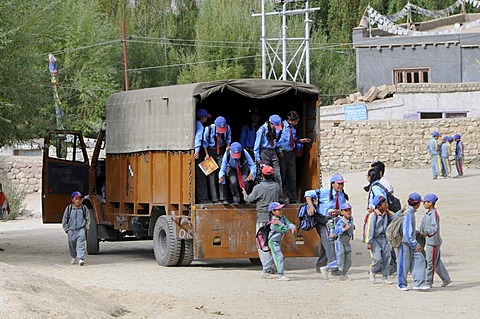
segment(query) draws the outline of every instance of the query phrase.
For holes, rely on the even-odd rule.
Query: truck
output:
[[[256,205],[199,204],[195,202],[195,174],[194,141],[197,108],[204,108],[216,116],[225,116],[232,131],[232,141],[238,141],[241,127],[248,120],[248,109],[257,109],[265,120],[272,114],[284,115],[291,110],[297,111],[301,118],[297,131],[298,136],[311,138],[312,143],[306,146],[302,157],[297,157],[297,190],[299,198],[303,198],[303,191],[321,186],[317,108],[319,104],[319,90],[313,85],[277,80],[237,79],[142,89],[113,93],[106,102],[106,121],[95,140],[85,139],[81,131],[69,130],[54,130],[47,132],[44,143],[42,181],[42,217],[44,223],[61,223],[65,207],[71,203],[70,194],[76,190],[85,195],[83,203],[88,209],[91,219],[90,227],[87,231],[87,253],[93,255],[100,253],[100,243],[129,240],[153,240],[154,257],[160,266],[186,266],[197,260],[248,258],[255,264],[259,263],[256,245]],[[290,257],[317,257],[320,251],[318,234],[299,231],[296,236],[286,236],[282,243],[283,254]],[[284,211],[289,220],[297,224],[299,204],[286,205]]]

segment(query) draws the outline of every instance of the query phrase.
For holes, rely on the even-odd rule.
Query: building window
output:
[[[419,111],[420,119],[432,119],[451,118],[462,118],[467,117],[467,112],[425,112],[421,111],[420,113]]]
[[[400,69],[394,70],[394,84],[405,83],[429,83],[430,81],[430,69],[428,68],[419,68],[417,69]]]

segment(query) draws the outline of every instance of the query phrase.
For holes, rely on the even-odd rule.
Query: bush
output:
[[[10,213],[4,216],[4,221],[17,219],[16,218],[20,215],[21,211],[25,206],[24,201],[26,197],[25,193],[17,187],[16,187],[8,180],[0,176],[0,182],[2,185],[2,190],[5,194],[8,200],[10,208]]]

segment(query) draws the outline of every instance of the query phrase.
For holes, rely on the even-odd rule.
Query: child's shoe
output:
[[[289,281],[291,280],[284,275],[281,275],[279,278],[280,281]]]
[[[444,281],[441,285],[441,287],[445,287],[449,285],[452,281],[450,280],[446,281]]]
[[[346,275],[341,275],[339,279],[341,280],[339,281],[350,281],[351,279]]]
[[[387,285],[391,285],[393,282],[389,280],[387,279],[389,278],[383,278],[382,283]]]
[[[376,282],[375,273],[374,273],[370,271],[369,276],[369,278],[370,282],[374,283]]]
[[[74,265],[76,262],[76,258],[72,258],[70,262],[71,265]]]
[[[261,272],[260,274],[263,279],[271,279],[272,277],[269,273],[261,271]]]
[[[405,286],[398,286],[399,290],[404,291],[408,291],[409,289]]]
[[[325,279],[328,279],[328,271],[325,265],[324,267],[320,267],[321,273],[324,275]]]

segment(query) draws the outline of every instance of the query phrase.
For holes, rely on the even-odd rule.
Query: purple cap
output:
[[[453,138],[456,139],[461,139],[461,135],[459,134],[455,134]]]
[[[330,180],[330,183],[335,183],[333,182],[339,183],[343,183],[346,181],[343,178],[343,176],[339,174],[336,174],[332,176]]]
[[[269,117],[269,122],[273,124],[274,125],[276,130],[281,130],[282,128],[281,121],[282,123],[281,117],[275,114]]]
[[[438,131],[434,131],[432,134],[433,137],[440,136],[441,136],[439,132]]]
[[[408,198],[408,202],[411,203],[415,204],[420,202],[422,201],[421,196],[420,194],[416,193],[411,193]]]
[[[227,130],[227,126],[225,118],[221,116],[220,116],[216,118],[215,121],[216,130],[220,133],[225,133]]]
[[[341,210],[352,209],[352,207],[348,202],[344,202],[346,203],[341,204],[340,209]]]
[[[198,109],[196,113],[199,118],[207,117],[211,117],[211,116],[206,109]]]
[[[72,193],[71,196],[72,199],[76,197],[81,197],[81,198],[85,197],[78,191],[76,191]]]
[[[373,198],[372,203],[373,204],[375,208],[381,203],[384,201],[386,201],[386,198],[385,197],[380,195],[377,195]]]
[[[271,212],[276,209],[280,209],[284,207],[286,205],[282,204],[281,204],[277,202],[274,202],[270,203],[268,207],[268,211]]]
[[[438,196],[432,193],[428,193],[430,194],[426,194],[423,200],[423,202],[432,202],[434,205],[438,199]]]
[[[232,143],[230,148],[231,154],[233,158],[237,159],[241,157],[242,149],[242,145],[240,143],[236,142],[235,142],[233,143]]]

